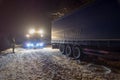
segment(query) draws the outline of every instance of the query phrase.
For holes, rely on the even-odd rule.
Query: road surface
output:
[[[111,71],[111,69],[104,66],[97,65],[90,63],[82,62],[75,60],[73,60],[69,58],[64,55],[61,55],[59,51],[56,49],[47,48],[41,49],[27,49],[17,48],[16,51],[16,53],[12,53],[11,50],[12,49],[9,49],[5,51],[1,52],[0,57],[0,80],[120,80],[120,73],[115,73]]]

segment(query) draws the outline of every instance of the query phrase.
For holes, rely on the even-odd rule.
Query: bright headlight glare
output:
[[[30,44],[28,43],[25,45],[28,47],[30,47]]]
[[[31,44],[32,47],[35,45]]]
[[[34,28],[33,30],[32,28],[29,32],[30,34],[34,34],[35,32]]]
[[[39,30],[38,33],[43,34],[44,33],[43,30]]]
[[[27,34],[26,37],[29,38],[30,36],[31,35]]]
[[[37,43],[36,46],[43,46],[45,44],[43,43]]]
[[[31,43],[27,43],[26,46],[28,47],[32,47],[35,46]]]
[[[45,43],[40,43],[40,46],[43,46],[44,44]]]

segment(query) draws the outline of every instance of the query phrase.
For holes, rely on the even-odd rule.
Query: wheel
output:
[[[66,56],[71,57],[72,55],[72,51],[73,53],[72,48],[70,45],[67,45],[65,51]]]
[[[64,44],[60,44],[59,47],[60,52],[63,54],[65,54],[65,45]]]
[[[73,49],[73,55],[74,59],[81,59],[82,57],[82,50],[77,46],[76,45]]]

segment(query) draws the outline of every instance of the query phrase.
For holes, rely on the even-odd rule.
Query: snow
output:
[[[7,50],[2,52],[0,55],[0,80],[120,80],[120,75],[119,73],[115,73],[111,71],[111,69],[104,66],[97,65],[90,63],[82,62],[75,60],[73,60],[69,58],[64,55],[60,54],[60,52],[56,49],[47,48],[41,49],[29,49],[17,48],[15,53],[12,53],[12,50],[10,49]]]

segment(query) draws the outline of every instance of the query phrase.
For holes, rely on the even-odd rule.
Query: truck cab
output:
[[[43,33],[43,31],[41,30],[36,30],[32,29],[28,32],[30,33],[26,35],[26,39],[27,38],[24,44],[24,47],[30,49],[43,48],[44,46]]]

